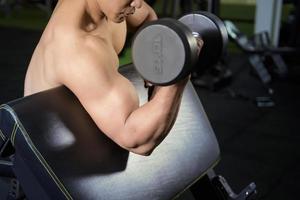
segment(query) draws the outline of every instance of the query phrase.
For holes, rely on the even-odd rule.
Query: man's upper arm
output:
[[[129,27],[134,29],[140,27],[145,21],[149,21],[156,20],[157,18],[157,16],[155,12],[148,4],[143,1],[141,8],[137,9],[133,15],[128,16],[126,20]]]
[[[133,110],[137,109],[138,105],[138,100],[132,85],[128,80],[119,74],[111,55],[105,51],[95,51],[87,49],[82,49],[77,52],[79,54],[74,56],[75,60],[72,60],[62,76],[62,83],[72,91],[77,97],[83,106],[100,129],[118,144],[122,145],[120,141],[120,133],[125,123],[127,118]]]

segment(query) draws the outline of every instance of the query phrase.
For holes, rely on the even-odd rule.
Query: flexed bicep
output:
[[[101,48],[100,45],[97,49],[81,48],[78,52],[73,52],[79,55],[73,60],[69,62],[69,66],[65,68],[63,74],[61,77],[61,82],[73,92],[99,128],[109,137],[119,144],[120,144],[118,136],[124,126],[126,119],[134,109],[137,109],[138,105],[138,99],[133,86],[130,82],[117,71],[117,57],[106,48]]]

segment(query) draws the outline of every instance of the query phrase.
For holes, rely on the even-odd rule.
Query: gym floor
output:
[[[298,129],[300,120],[300,68],[299,63],[289,63],[290,74],[288,80],[280,80],[274,79],[272,86],[275,92],[272,98],[275,103],[275,107],[263,108],[257,107],[254,102],[255,97],[268,95],[260,82],[253,74],[250,66],[245,55],[233,48],[229,53],[227,66],[233,73],[232,83],[215,92],[201,88],[196,88],[219,142],[221,149],[221,160],[216,168],[216,172],[224,176],[235,191],[239,192],[253,180],[257,186],[259,198],[265,200],[300,199],[298,191],[300,184],[300,153],[299,149],[300,137]],[[22,97],[23,91],[23,82],[27,66],[34,48],[37,43],[42,32],[41,28],[44,24],[44,20],[31,27],[25,23],[11,20],[14,17],[6,19],[0,16],[0,104]],[[4,199],[8,186],[8,180],[0,177],[0,199]],[[121,62],[126,64],[130,59],[126,50]],[[31,11],[33,17],[37,19],[34,13],[40,11]],[[245,26],[247,30],[252,30],[252,26]],[[45,14],[42,19],[48,19]],[[234,97],[234,92],[239,97]]]

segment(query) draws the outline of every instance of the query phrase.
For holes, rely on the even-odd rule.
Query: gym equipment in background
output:
[[[40,9],[47,13],[47,15],[51,15],[52,12],[58,0],[0,0],[0,11],[3,10],[4,14],[7,16],[11,15],[11,14],[16,7],[22,8],[22,6],[26,4],[30,4],[34,5]]]
[[[208,11],[209,12],[218,16],[219,14],[220,0],[172,0],[170,3],[170,0],[164,0],[163,3],[162,13],[162,17],[169,17],[176,18],[187,13],[194,12],[194,4],[198,5],[197,6],[196,10]]]
[[[272,75],[282,78],[286,78],[288,74],[288,69],[281,55],[286,54],[291,54],[296,53],[296,49],[289,47],[273,47],[271,44],[268,33],[266,32],[259,33],[255,35],[250,39],[244,34],[230,21],[226,20],[224,22],[230,39],[247,55],[249,62],[259,78],[267,89],[270,95],[274,92],[270,85],[272,79]]]

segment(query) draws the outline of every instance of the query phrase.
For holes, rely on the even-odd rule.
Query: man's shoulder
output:
[[[98,70],[103,69],[101,70],[108,69],[114,69],[119,66],[118,65],[119,60],[118,56],[115,51],[113,46],[106,40],[102,38],[90,35],[87,35],[80,40],[82,40],[78,47],[76,54],[79,56],[79,62],[83,62],[84,65],[89,65],[83,67],[90,67],[94,68],[95,66]]]
[[[84,50],[87,50],[88,49],[93,51],[94,52],[100,51],[108,48],[111,45],[105,39],[98,36],[96,36],[89,34],[85,34],[80,37],[78,37],[78,39],[81,43],[82,46],[80,47],[87,48]]]
[[[78,29],[74,29],[73,27],[65,27],[57,26],[54,31],[49,31],[50,33],[45,34],[44,32],[43,36],[44,40],[43,41],[47,42],[47,44],[50,42],[54,42],[55,46],[61,48],[66,51],[73,51],[87,50],[89,49],[93,51],[101,51],[101,49],[106,49],[109,44],[105,39],[91,34],[83,31],[79,31]]]
[[[83,77],[92,76],[96,74],[100,77],[105,76],[112,72],[112,71],[118,67],[118,57],[115,52],[109,44],[104,40],[100,38],[94,36],[88,35],[76,37],[69,41],[64,44],[68,46],[66,52],[65,51],[66,60],[60,72],[64,81],[72,79],[76,76]]]
[[[112,64],[111,61],[119,60],[112,46],[104,39],[92,35],[84,34],[74,34],[64,39],[63,37],[56,41],[56,45],[52,45],[56,50],[56,54],[58,53],[63,56],[61,61],[69,66],[70,62],[72,66],[76,66],[86,65],[90,66],[102,64]]]

